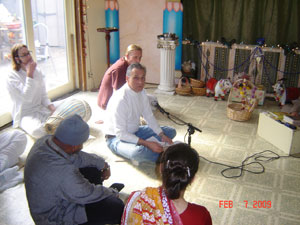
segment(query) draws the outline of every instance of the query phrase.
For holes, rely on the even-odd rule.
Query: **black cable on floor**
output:
[[[242,176],[245,171],[254,174],[260,174],[264,173],[265,169],[265,168],[262,163],[263,162],[268,162],[276,160],[282,158],[286,158],[291,157],[296,158],[300,158],[292,155],[286,156],[281,156],[274,152],[270,150],[264,150],[266,151],[259,152],[252,155],[248,157],[244,160],[240,166],[233,166],[209,160],[202,156],[199,156],[200,160],[201,158],[203,159],[210,163],[223,166],[228,167],[228,168],[222,170],[221,173],[225,178],[237,178]],[[227,176],[226,173],[227,172],[233,170],[239,170],[239,174],[237,175]],[[259,167],[256,171],[245,168],[249,166],[250,165],[256,165]],[[254,161],[248,163],[252,158],[253,160]],[[269,156],[264,154],[272,154]]]
[[[292,156],[294,155],[281,156],[274,152],[270,150],[264,150],[266,151],[259,152],[252,155],[243,160],[241,165],[239,166],[235,166],[227,165],[222,163],[211,161],[202,156],[199,156],[200,160],[201,158],[209,162],[218,165],[224,166],[229,168],[227,168],[222,170],[221,173],[225,178],[237,178],[242,176],[245,171],[251,173],[256,174],[260,174],[264,173],[265,169],[265,168],[262,163],[262,162],[266,162],[276,160],[282,158],[286,158],[291,157],[296,158],[300,158],[300,157]],[[162,114],[166,114],[167,118],[171,120],[173,122],[178,125],[186,125],[186,123],[182,121],[180,121],[180,119],[165,111],[166,112]],[[226,173],[227,172],[233,170],[238,170],[240,174],[233,176],[227,176]],[[256,171],[247,169],[246,167],[250,165],[255,165],[259,167],[259,170]],[[188,135],[188,131],[187,131],[184,137],[184,142],[186,142],[186,136]],[[264,155],[269,153],[272,156],[268,156]],[[248,163],[252,158],[253,160],[254,161]]]

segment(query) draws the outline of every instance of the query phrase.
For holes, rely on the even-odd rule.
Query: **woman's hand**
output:
[[[290,115],[293,116],[298,116],[299,113],[296,111],[295,112],[291,112]]]
[[[51,112],[51,116],[53,114],[56,109],[54,105],[53,104],[49,104],[51,105],[48,105],[48,108]]]
[[[37,65],[35,61],[31,60],[31,61],[27,63],[26,67],[27,77],[33,78],[33,75]]]

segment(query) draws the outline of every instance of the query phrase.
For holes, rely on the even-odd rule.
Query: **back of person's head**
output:
[[[130,65],[129,65],[126,72],[126,76],[129,77],[130,77],[132,70],[135,69],[143,70],[146,76],[146,67],[139,63],[134,63]]]
[[[82,144],[88,139],[89,135],[89,127],[88,125],[79,115],[75,114],[64,119],[59,125],[56,130],[54,134],[54,137],[63,143],[72,146],[77,146]]]
[[[27,48],[26,44],[18,43],[14,45],[11,50],[12,66],[15,71],[19,71],[21,69],[21,65],[19,61],[16,60],[17,57],[19,57],[18,52],[20,49],[24,47]]]
[[[170,146],[163,153],[160,160],[161,164],[161,169],[162,175],[163,185],[166,191],[168,198],[173,199],[179,199],[181,191],[186,189],[187,185],[191,183],[198,169],[199,161],[199,156],[195,149],[192,148],[188,145],[184,143],[181,143]]]
[[[131,54],[129,53],[132,51],[142,51],[142,48],[140,46],[133,44],[132,44],[128,46],[126,50],[125,55]]]

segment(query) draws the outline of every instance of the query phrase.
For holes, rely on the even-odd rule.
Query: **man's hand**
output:
[[[111,175],[110,168],[109,164],[105,162],[105,165],[101,171],[101,177],[104,181],[105,180],[109,179],[110,175]]]
[[[161,135],[160,135],[162,143],[163,142],[165,142],[169,144],[173,144],[173,143],[172,139],[171,139],[164,134],[163,134]]]
[[[149,142],[149,146],[150,147],[146,146],[154,152],[159,153],[163,152],[163,148],[159,143],[155,142]]]
[[[138,144],[142,145],[148,148],[154,152],[159,153],[163,152],[163,148],[160,144],[156,142],[148,141],[141,139],[139,139]]]

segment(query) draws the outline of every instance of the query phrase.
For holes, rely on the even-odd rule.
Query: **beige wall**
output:
[[[133,0],[118,0],[119,5],[120,47],[120,56],[123,56],[128,45],[133,43],[140,45],[143,49],[143,57],[141,63],[147,67],[147,75],[146,82],[151,83],[159,83],[160,77],[160,53],[156,46],[157,46],[157,35],[162,34],[163,26],[163,10],[165,6],[165,0],[145,0],[141,1]],[[89,0],[87,3],[87,19],[88,31],[86,36],[87,40],[87,82],[88,90],[98,87],[106,69],[106,49],[105,34],[96,31],[97,28],[101,27],[105,27],[105,1],[93,0]]]
[[[86,40],[87,49],[86,53],[87,53],[86,63],[87,79],[87,87],[89,91],[94,88],[98,88],[101,80],[107,68],[106,59],[106,47],[105,34],[101,32],[97,32],[97,28],[105,27],[105,7],[104,0],[98,1],[100,0],[87,0],[87,20],[86,22],[88,30],[85,36]]]
[[[141,1],[133,0],[118,0],[119,4],[119,15],[120,37],[120,55],[123,56],[126,49],[129,44],[136,44],[140,45],[143,49],[143,57],[141,63],[147,67],[147,75],[146,82],[151,83],[159,83],[160,77],[160,53],[156,46],[157,46],[157,35],[162,34],[163,28],[163,10],[165,6],[165,0],[145,0]]]

